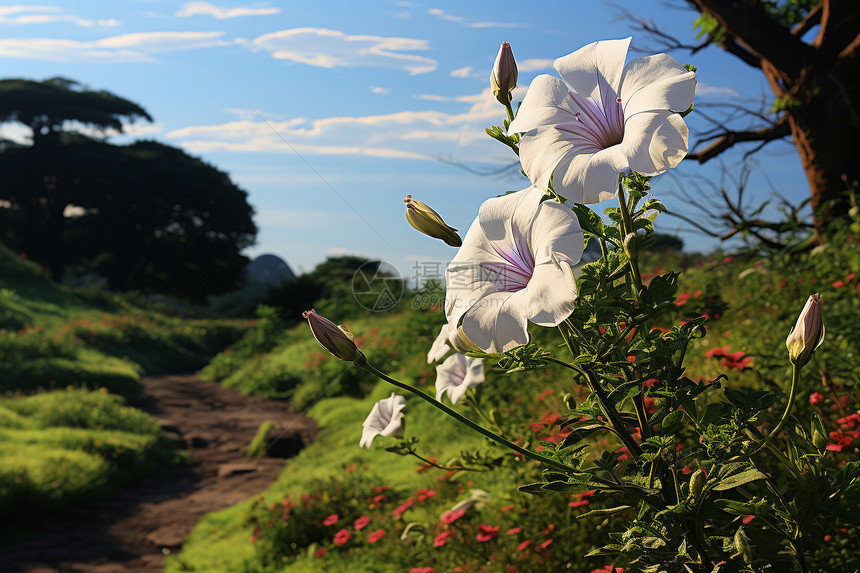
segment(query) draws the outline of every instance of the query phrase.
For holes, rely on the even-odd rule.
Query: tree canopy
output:
[[[247,261],[240,251],[254,243],[256,231],[246,193],[231,182],[227,174],[179,149],[153,141],[139,141],[129,145],[116,145],[79,133],[80,125],[121,131],[127,122],[140,118],[151,119],[139,105],[109,93],[79,89],[75,82],[56,78],[42,83],[25,80],[0,80],[0,116],[7,122],[23,123],[32,129],[33,145],[7,146],[0,154],[0,168],[4,174],[4,184],[0,189],[0,240],[46,266],[58,280],[71,265],[106,277],[110,288],[169,294],[195,299],[232,289],[241,278]],[[32,89],[32,99],[25,97]]]

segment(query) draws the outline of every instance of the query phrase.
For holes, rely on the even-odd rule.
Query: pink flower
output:
[[[336,533],[333,540],[334,544],[339,546],[345,544],[349,540],[350,536],[350,532],[346,529],[342,529]]]
[[[354,524],[355,530],[360,530],[364,528],[369,523],[371,518],[368,516],[362,516],[355,520]]]
[[[456,521],[460,518],[465,514],[466,509],[461,509],[459,510],[447,511],[441,515],[441,521],[446,524],[450,524]]]
[[[824,397],[823,395],[817,392],[813,392],[809,397],[809,401],[811,405],[816,405],[823,401]]]
[[[441,533],[434,538],[433,546],[437,548],[442,546],[446,544],[449,537],[455,533],[451,530],[446,530]]]
[[[796,322],[786,340],[786,344],[790,361],[798,367],[802,367],[811,359],[812,355],[824,339],[825,331],[821,315],[821,300],[817,293],[809,297]]]
[[[323,525],[328,526],[330,526],[336,523],[339,519],[339,518],[338,514],[331,514],[324,520]]]
[[[370,534],[368,537],[368,542],[372,544],[376,542],[380,539],[385,535],[385,529],[378,529]]]
[[[492,526],[485,524],[481,524],[478,528],[477,540],[480,542],[486,542],[492,540],[497,534],[500,528],[499,526]]]

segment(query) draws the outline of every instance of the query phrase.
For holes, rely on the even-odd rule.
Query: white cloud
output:
[[[713,86],[699,82],[696,87],[696,96],[703,96],[707,95],[712,96],[722,96],[737,97],[741,95],[738,92],[732,88]]]
[[[529,72],[547,69],[552,69],[554,59],[540,59],[534,58],[532,59],[527,59],[517,62],[517,67],[519,72]]]
[[[84,27],[100,26],[107,27],[117,26],[122,23],[112,18],[95,20],[84,18],[70,14],[66,14],[62,8],[54,6],[40,5],[14,5],[12,6],[0,6],[0,24],[13,25],[40,24],[62,22],[67,22]]]
[[[255,214],[255,220],[259,225],[268,229],[277,228],[319,228],[320,225],[330,224],[335,220],[343,221],[355,218],[350,214],[331,211],[304,211],[290,210],[262,209]]]
[[[57,62],[100,62],[107,63],[130,62],[152,62],[157,61],[151,54],[162,52],[177,51],[227,45],[231,43],[221,39],[223,32],[146,32],[120,35],[89,42],[59,39],[41,38],[0,38],[0,57],[38,60]]]
[[[256,120],[235,121],[214,125],[186,127],[167,133],[166,137],[175,141],[188,151],[198,154],[219,151],[277,153],[297,153],[301,155],[345,155],[432,160],[442,157],[456,156],[459,161],[497,161],[499,156],[507,157],[505,150],[486,135],[483,129],[492,123],[501,121],[503,111],[487,87],[480,93],[451,99],[466,107],[463,111],[451,113],[433,110],[421,111],[402,111],[379,115],[351,117],[347,116],[315,119],[299,118],[267,122]]]
[[[386,95],[390,93],[390,90],[387,89],[383,87],[375,86],[370,86],[370,90],[372,93],[382,95]]]
[[[444,102],[452,101],[452,98],[445,96],[429,94],[417,94],[412,96],[414,100],[415,99],[431,101]]]
[[[516,28],[521,26],[515,23],[493,22],[468,22],[465,18],[449,14],[438,8],[433,8],[426,11],[430,15],[435,16],[443,20],[460,24],[466,27],[475,29],[496,28]]]
[[[316,28],[298,28],[284,30],[264,35],[252,40],[251,46],[271,52],[272,57],[324,68],[365,66],[370,67],[381,67],[402,69],[413,75],[434,71],[437,67],[437,61],[428,58],[402,52],[429,50],[429,44],[426,40],[406,38],[363,35],[348,35],[340,31]]]
[[[174,14],[178,17],[189,17],[199,15],[208,15],[220,20],[244,16],[250,16],[271,15],[280,13],[282,9],[273,7],[262,7],[258,8],[240,7],[228,9],[217,7],[207,2],[197,1],[184,4],[182,8]]]
[[[246,121],[255,120],[262,116],[270,120],[278,120],[283,119],[282,115],[267,111],[263,111],[255,109],[237,108],[228,108],[223,111],[237,116],[239,120]]]
[[[462,78],[468,78],[474,69],[470,66],[467,66],[453,70],[450,74],[451,77]]]

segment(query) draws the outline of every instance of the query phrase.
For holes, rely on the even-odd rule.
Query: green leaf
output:
[[[606,426],[602,424],[592,424],[594,425],[583,426],[575,429],[563,439],[559,447],[561,449],[570,447],[600,431],[606,429]]]
[[[595,509],[581,515],[577,516],[577,518],[581,518],[610,515],[634,509],[634,506],[627,505],[615,506],[617,507],[599,509]]]
[[[671,428],[680,424],[683,419],[684,413],[680,411],[673,411],[668,414],[661,422],[661,428],[668,431]]]
[[[589,490],[590,489],[586,484],[580,483],[569,483],[565,481],[553,481],[543,485],[542,490],[551,491],[574,494],[575,493],[581,493]]]
[[[722,480],[712,488],[717,491],[724,491],[735,488],[750,482],[768,478],[765,474],[753,468],[751,468]]]
[[[538,482],[524,485],[518,487],[518,491],[526,493],[531,493],[535,494],[540,493],[545,493],[546,490],[542,489],[546,482]]]

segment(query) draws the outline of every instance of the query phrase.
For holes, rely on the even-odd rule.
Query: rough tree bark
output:
[[[856,0],[822,0],[803,19],[788,26],[775,20],[760,0],[686,0],[692,7],[716,20],[725,31],[725,39],[716,42],[723,49],[764,73],[782,111],[779,119],[772,125],[759,130],[740,132],[726,130],[702,149],[696,151],[689,156],[704,162],[740,142],[767,142],[790,134],[797,148],[809,183],[816,228],[822,236],[830,222],[846,215],[849,208],[843,176],[853,180],[860,179],[860,28],[860,3]],[[814,39],[804,41],[803,37],[818,25]]]

